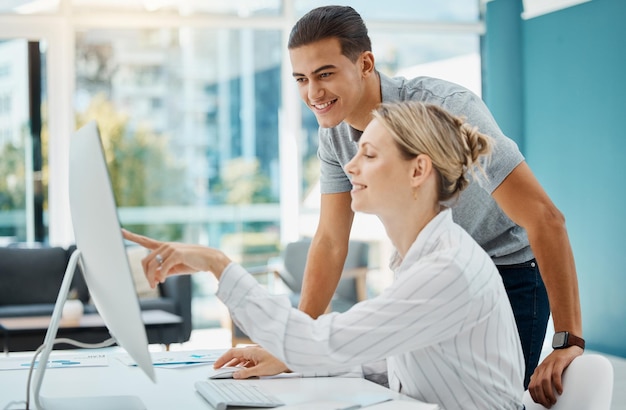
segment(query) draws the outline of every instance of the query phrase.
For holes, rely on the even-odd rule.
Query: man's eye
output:
[[[320,78],[326,78],[332,75],[332,73],[322,73],[321,75],[320,73]]]

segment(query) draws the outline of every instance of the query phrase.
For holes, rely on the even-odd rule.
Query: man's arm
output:
[[[542,277],[546,287],[551,308],[555,331],[566,331],[582,337],[582,326],[577,277],[573,254],[566,229],[564,217],[552,202],[539,183],[526,163],[522,161],[492,194],[503,211],[516,223],[526,229],[531,247],[538,263]],[[529,390],[533,399],[548,408],[557,401],[552,388],[562,393],[561,374],[574,358],[582,354],[582,349],[575,347],[565,349],[555,350],[537,367],[531,379]]]
[[[322,194],[318,227],[312,241],[309,251],[304,276],[299,309],[316,318],[325,312],[331,300],[340,279],[348,249],[349,236],[354,216],[351,206],[351,196],[350,192],[330,194]]]

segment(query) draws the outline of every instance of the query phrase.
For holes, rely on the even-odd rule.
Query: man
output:
[[[494,260],[501,274],[514,311],[523,347],[527,370],[525,381],[534,399],[548,407],[557,401],[553,391],[562,392],[561,374],[574,358],[583,353],[582,328],[576,271],[563,216],[550,199],[534,176],[515,144],[502,133],[483,102],[471,92],[457,85],[435,79],[422,77],[411,80],[387,77],[376,71],[367,30],[359,14],[352,7],[330,6],[315,9],[303,16],[292,29],[288,45],[293,72],[302,98],[318,119],[320,144],[318,155],[321,161],[321,204],[319,224],[310,248],[303,285],[300,309],[315,317],[324,312],[338,283],[347,251],[353,216],[350,206],[350,178],[343,168],[356,152],[358,139],[371,118],[371,112],[381,101],[416,100],[439,105],[496,139],[496,149],[486,169],[489,179],[488,187],[473,182],[453,206],[453,218],[469,232]],[[569,343],[562,343],[536,368],[543,343],[551,305],[556,339],[563,340],[567,331]]]

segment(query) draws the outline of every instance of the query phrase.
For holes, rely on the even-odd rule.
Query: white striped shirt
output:
[[[229,308],[234,321],[254,340],[297,372],[321,371],[387,359],[389,387],[422,401],[439,404],[443,409],[522,409],[524,361],[514,317],[499,274],[491,259],[464,230],[453,222],[450,210],[443,210],[420,233],[402,261],[396,254],[392,264],[396,278],[393,284],[376,297],[357,304],[347,312],[322,315],[316,320],[292,307],[287,296],[270,295],[239,265],[232,263],[223,271],[217,295]]]

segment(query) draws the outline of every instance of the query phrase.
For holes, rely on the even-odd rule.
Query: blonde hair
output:
[[[383,103],[373,112],[373,116],[386,128],[393,138],[403,156],[407,159],[412,159],[420,154],[424,154],[430,157],[439,179],[439,187],[438,199],[443,202],[453,198],[469,184],[468,171],[474,176],[474,170],[478,169],[486,176],[479,160],[480,156],[490,155],[492,148],[492,139],[466,123],[460,118],[454,116],[439,106],[413,101]]]

